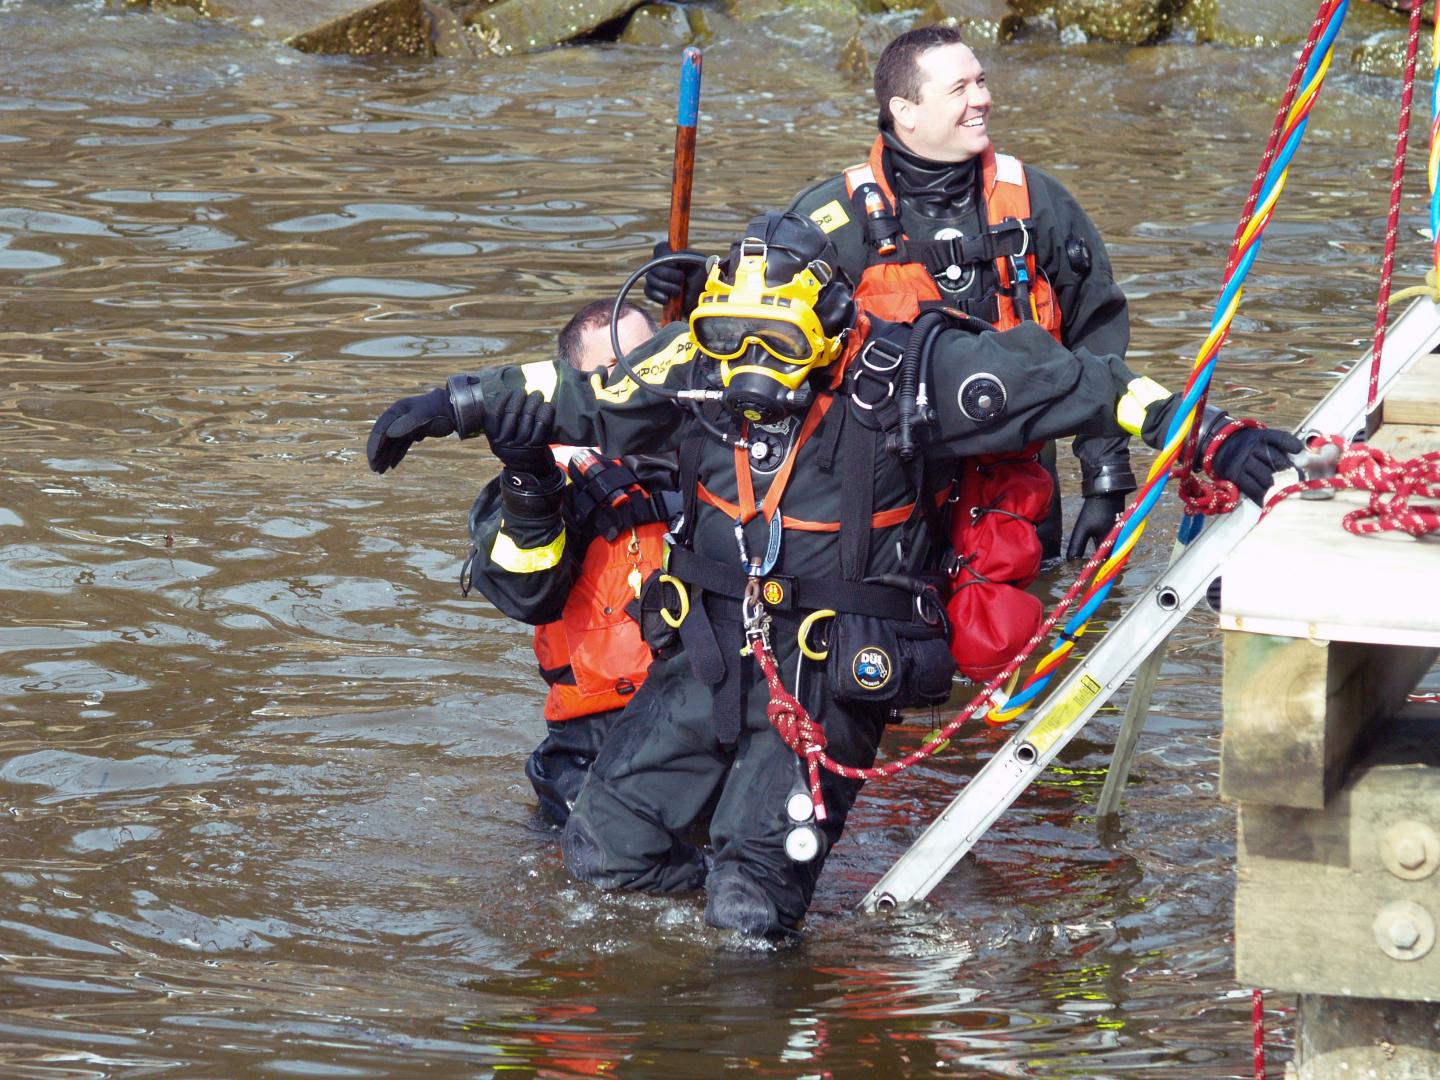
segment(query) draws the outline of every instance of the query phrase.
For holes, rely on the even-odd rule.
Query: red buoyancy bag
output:
[[[950,526],[950,541],[954,555],[950,577],[952,593],[946,608],[952,624],[951,650],[961,674],[984,683],[998,675],[1041,625],[1044,611],[1042,602],[1024,590],[1036,579],[1043,551],[1035,528],[1049,513],[1053,492],[1053,480],[1038,460],[1039,442],[1016,454],[981,455],[964,462]]]

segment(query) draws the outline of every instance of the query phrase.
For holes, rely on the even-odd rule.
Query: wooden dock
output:
[[[1256,527],[1224,564],[1220,621],[1225,641],[1220,793],[1239,805],[1235,937],[1237,978],[1244,984],[1300,994],[1294,1072],[1302,1080],[1373,1076],[1403,1080],[1440,1077],[1440,795],[1440,707],[1406,700],[1440,655],[1440,537],[1355,536],[1343,531],[1339,519],[1368,498],[1356,492],[1324,500],[1287,499]],[[1403,458],[1440,449],[1440,354],[1417,360],[1385,399],[1384,422],[1370,443]]]

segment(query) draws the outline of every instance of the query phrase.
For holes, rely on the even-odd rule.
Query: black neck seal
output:
[[[905,147],[892,133],[886,132],[884,138],[887,159],[897,198],[927,217],[937,217],[968,208],[974,200],[980,176],[979,155],[962,162],[937,162],[918,155]]]

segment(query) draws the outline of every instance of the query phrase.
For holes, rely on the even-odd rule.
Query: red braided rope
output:
[[[1265,506],[1266,513],[1283,500],[1299,492],[1323,490],[1357,490],[1371,493],[1367,505],[1349,512],[1341,522],[1346,531],[1356,535],[1371,535],[1388,531],[1400,531],[1417,538],[1440,531],[1440,505],[1410,506],[1412,498],[1440,499],[1440,451],[1433,451],[1408,460],[1401,460],[1386,452],[1368,444],[1357,443],[1346,446],[1339,436],[1331,436],[1324,440],[1341,448],[1342,452],[1335,476],[1302,481],[1288,486],[1271,495]]]
[[[1259,989],[1252,989],[1252,1054],[1255,1080],[1266,1080],[1264,1036],[1263,992]]]
[[[767,681],[770,698],[766,715],[784,742],[805,761],[816,821],[827,819],[819,777],[822,768],[844,778],[866,781],[895,775],[942,749],[951,737],[980,709],[989,707],[991,695],[1035,647],[1043,642],[1078,594],[1088,574],[1106,559],[1116,534],[1113,530],[1092,556],[1085,569],[1009,667],[989,682],[972,701],[920,748],[886,765],[861,768],[836,762],[825,753],[826,737],[801,703],[783,687],[773,656],[761,636],[751,640],[751,648]],[[1326,440],[1343,448],[1335,477],[1297,482],[1274,493],[1266,503],[1264,514],[1290,495],[1311,490],[1365,490],[1372,494],[1368,505],[1348,513],[1342,522],[1347,531],[1361,535],[1397,530],[1416,537],[1440,531],[1440,506],[1409,506],[1411,498],[1440,499],[1440,450],[1404,461],[1367,444],[1354,444],[1345,449],[1342,438],[1333,435]],[[1186,494],[1188,512],[1211,514],[1229,512],[1239,505],[1240,493],[1234,484],[1213,477],[1214,458],[1226,441],[1242,429],[1263,427],[1257,420],[1233,419],[1213,433],[1199,466],[1211,479],[1207,483],[1194,474],[1186,479],[1196,486],[1197,495]]]
[[[1249,428],[1259,428],[1264,426],[1251,418],[1232,419],[1215,431],[1207,444],[1203,458],[1199,463],[1201,472],[1189,472],[1183,477],[1178,490],[1187,515],[1216,515],[1232,512],[1238,505],[1241,497],[1238,487],[1232,482],[1216,477],[1213,470],[1213,463],[1218,451],[1230,438],[1241,430]]]
[[[1388,316],[1394,258],[1397,240],[1398,220],[1402,193],[1415,74],[1417,50],[1423,0],[1413,0],[1411,6],[1399,123],[1390,189],[1390,197],[1382,262],[1366,412],[1373,411],[1378,395],[1382,353]]]
[[[1084,588],[1090,576],[1107,558],[1119,530],[1113,530],[1100,544],[1066,593],[1007,667],[988,682],[959,712],[920,747],[903,757],[879,766],[860,768],[836,762],[824,753],[824,733],[803,708],[782,686],[773,657],[763,643],[757,648],[755,640],[750,643],[769,685],[772,701],[767,707],[767,715],[783,741],[805,759],[810,772],[811,795],[818,821],[825,818],[819,783],[818,768],[845,778],[862,781],[893,776],[944,749],[951,737],[978,712],[985,710],[987,722],[993,696],[1036,648],[1042,644]],[[1121,516],[1124,521],[1139,505],[1135,501]]]
[[[757,636],[750,640],[751,649],[766,679],[769,692],[766,715],[784,743],[805,761],[815,820],[822,823],[827,817],[821,786],[820,770],[826,744],[824,730],[815,723],[801,703],[784,688],[773,657],[763,637]]]

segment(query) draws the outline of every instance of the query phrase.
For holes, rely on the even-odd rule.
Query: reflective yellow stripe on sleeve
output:
[[[1144,423],[1146,411],[1151,404],[1170,396],[1170,392],[1149,377],[1140,377],[1133,380],[1128,384],[1126,393],[1118,402],[1116,412],[1117,423],[1125,430],[1133,435],[1140,435]]]
[[[536,361],[521,365],[520,370],[524,379],[524,390],[527,395],[539,391],[546,402],[553,400],[558,376],[557,367],[555,361]]]
[[[532,573],[549,569],[557,565],[565,548],[566,533],[563,528],[554,540],[541,547],[525,549],[519,548],[503,530],[503,521],[502,528],[497,534],[490,553],[490,559],[497,566],[510,573]]]
[[[665,383],[671,367],[689,363],[693,358],[697,349],[688,333],[678,333],[665,347],[633,365],[635,373],[643,382],[658,385]],[[612,386],[607,386],[601,373],[597,372],[590,376],[590,383],[597,401],[614,404],[626,404],[639,388],[635,381],[627,375]]]

